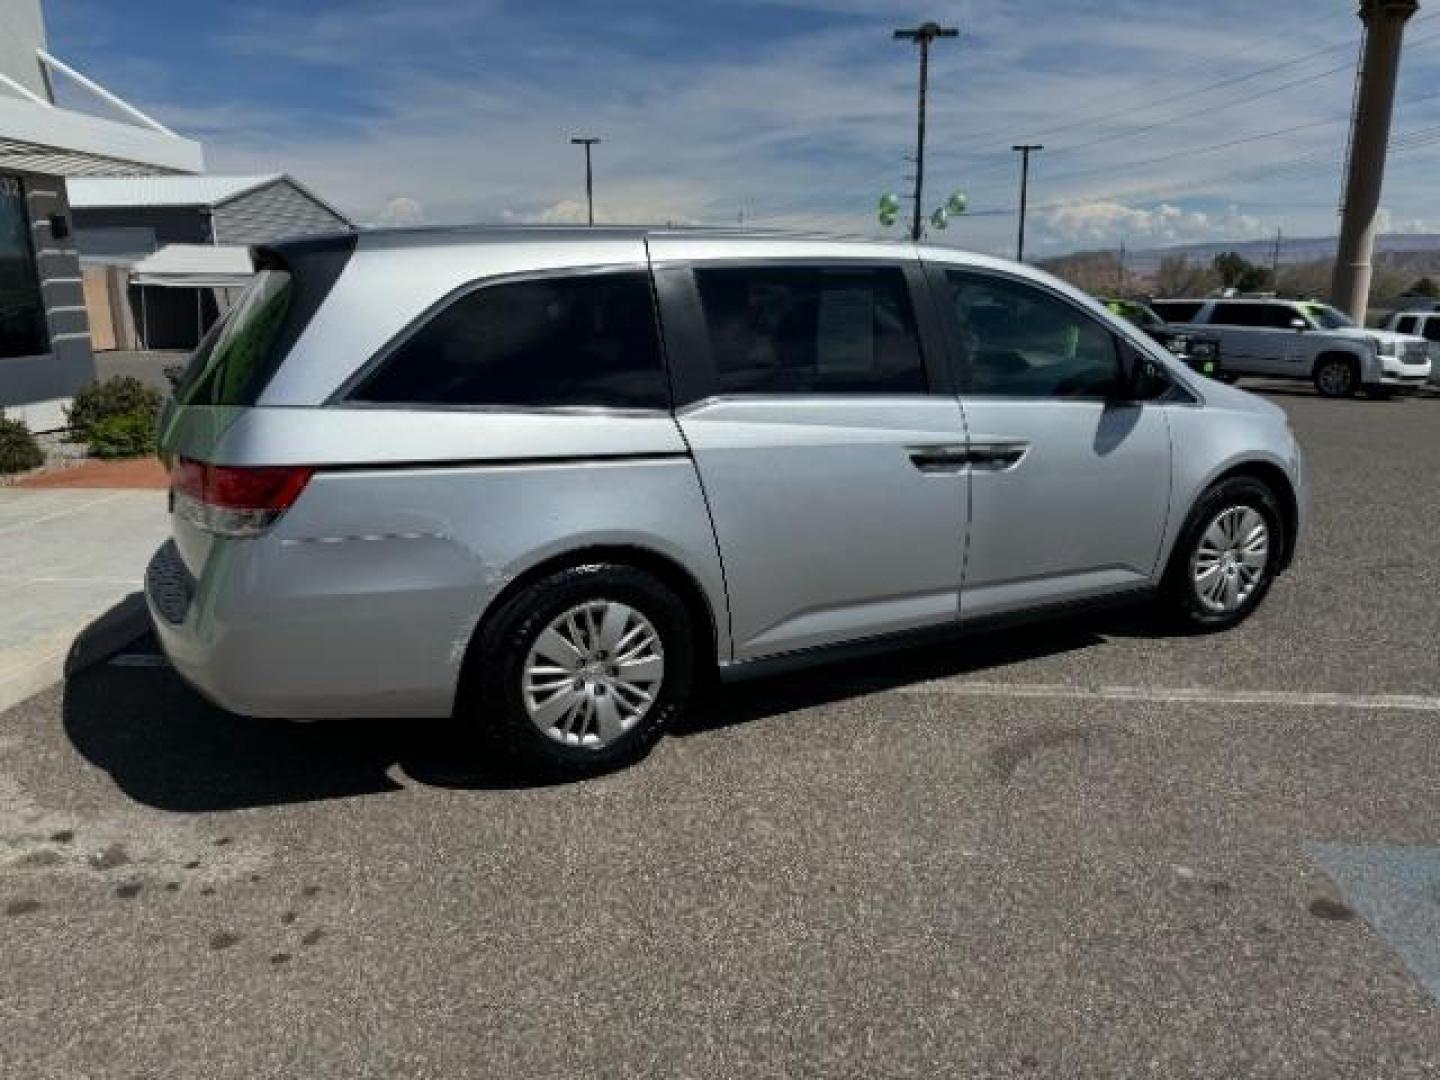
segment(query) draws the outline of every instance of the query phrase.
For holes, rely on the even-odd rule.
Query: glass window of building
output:
[[[0,176],[0,358],[38,355],[48,351],[45,314],[22,185],[16,177]]]

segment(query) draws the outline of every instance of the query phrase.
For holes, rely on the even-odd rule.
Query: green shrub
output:
[[[23,421],[5,418],[0,414],[0,474],[16,473],[39,467],[46,458],[35,437]]]
[[[90,454],[100,458],[118,458],[142,456],[154,452],[156,448],[157,420],[154,411],[146,410],[104,417],[91,425],[87,438]]]
[[[91,383],[77,392],[68,411],[68,420],[77,438],[91,443],[97,426],[107,419],[142,414],[157,415],[162,402],[162,395],[132,376],[116,376],[101,382]]]

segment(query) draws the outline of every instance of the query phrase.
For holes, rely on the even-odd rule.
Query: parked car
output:
[[[1209,330],[1219,337],[1227,372],[1233,376],[1259,376],[1310,380],[1324,397],[1350,397],[1360,388],[1375,396],[1423,384],[1430,375],[1431,365],[1424,339],[1387,331],[1361,328],[1336,308],[1316,301],[1272,300],[1226,299],[1154,301],[1155,310],[1170,321]]]
[[[1419,336],[1427,342],[1428,355],[1431,362],[1430,382],[1440,386],[1440,310],[1411,310],[1393,312],[1386,323],[1386,329],[1399,334]]]
[[[1246,619],[1290,560],[1301,525],[1301,456],[1282,410],[1259,398],[1197,376],[1146,336],[1074,288],[1032,268],[943,248],[704,232],[535,228],[361,233],[258,249],[256,281],[196,351],[162,419],[162,451],[171,465],[173,535],[150,563],[145,589],[161,643],[179,675],[228,710],[259,717],[466,717],[517,760],[566,776],[591,774],[640,756],[683,709],[697,680],[758,674],[891,643],[1084,604],[1150,599],[1187,627],[1217,631]]]
[[[1125,319],[1168,349],[1195,371],[1212,378],[1224,378],[1217,337],[1170,325],[1148,304],[1139,300],[1119,298],[1106,298],[1101,301],[1112,313]]]

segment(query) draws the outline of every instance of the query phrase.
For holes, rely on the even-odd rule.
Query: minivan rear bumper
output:
[[[439,717],[451,714],[460,657],[421,669],[407,662],[404,648],[396,648],[395,623],[383,602],[372,603],[369,618],[352,611],[324,619],[324,628],[314,619],[297,617],[297,609],[268,601],[254,583],[265,576],[263,541],[219,541],[199,579],[189,572],[173,539],[160,546],[146,570],[145,597],[158,640],[175,671],[204,697],[230,712],[249,717],[301,720],[341,717]],[[304,604],[325,611],[355,598],[312,596]]]

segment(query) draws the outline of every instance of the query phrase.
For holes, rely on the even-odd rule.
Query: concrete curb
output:
[[[61,682],[103,662],[148,633],[151,629],[150,618],[141,593],[133,592],[96,619],[53,635],[27,648],[21,665],[0,676],[0,713]]]

